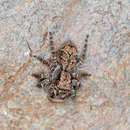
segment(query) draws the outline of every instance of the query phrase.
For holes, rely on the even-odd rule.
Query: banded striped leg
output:
[[[92,75],[86,72],[75,71],[77,72],[73,73],[72,74],[72,78],[75,79],[79,79],[90,76]]]
[[[50,31],[49,33],[49,38],[50,42],[49,40],[50,44],[49,43],[50,47],[50,48],[52,56],[53,62],[56,63],[56,59],[55,50],[53,39],[52,33]]]
[[[43,88],[42,83],[41,85],[41,81],[45,80],[46,78],[43,72],[41,73],[35,73],[31,75],[36,78],[37,80],[38,78],[39,83],[38,81],[37,87],[42,88]]]
[[[89,35],[86,35],[84,47],[83,46],[82,52],[80,57],[80,61],[79,61],[81,65],[85,59],[86,55],[87,46],[88,40]]]
[[[45,77],[44,73],[35,73],[33,74],[32,75],[32,76],[39,80],[43,80]]]
[[[40,56],[33,55],[33,57],[40,61],[41,63],[46,65],[46,66],[50,68],[50,63],[42,57]]]
[[[89,74],[86,72],[79,72],[78,76],[79,74],[79,78],[86,78],[92,75],[90,74]]]

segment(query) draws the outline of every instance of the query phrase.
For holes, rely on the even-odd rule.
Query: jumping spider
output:
[[[70,41],[65,42],[59,49],[55,50],[54,47],[53,39],[52,34],[53,33],[49,32],[49,44],[52,56],[46,60],[43,57],[34,55],[33,57],[37,58],[39,61],[46,65],[49,69],[49,74],[45,74],[44,72],[32,74],[32,76],[33,76],[38,79],[38,82],[37,87],[43,88],[47,91],[48,95],[48,99],[53,102],[64,102],[66,98],[70,97],[72,98],[76,96],[76,92],[80,86],[80,78],[85,77],[91,76],[91,75],[85,72],[78,72],[77,68],[82,64],[85,58],[86,54],[87,45],[88,39],[88,35],[87,35],[85,40],[83,49],[81,54],[79,57],[78,54],[77,49],[75,45]]]

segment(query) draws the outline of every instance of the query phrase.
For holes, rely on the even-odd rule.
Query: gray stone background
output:
[[[130,3],[128,0],[0,0],[0,130],[126,130],[130,129],[130,67],[129,63],[130,59],[130,39],[129,24],[130,16],[128,12]],[[49,102],[44,91],[35,87],[37,81],[30,75],[33,73],[48,69],[37,61],[29,56],[30,52],[26,42],[28,42],[33,50],[33,54],[49,57],[50,53],[48,45],[48,38],[44,36],[49,31],[53,32],[54,40],[56,48],[58,47],[67,40],[72,40],[78,48],[80,53],[86,34],[90,35],[88,43],[87,57],[86,58],[85,63],[80,69],[90,73],[93,75],[87,80],[82,80],[82,86],[78,92],[75,100],[69,100],[61,104],[56,104]]]

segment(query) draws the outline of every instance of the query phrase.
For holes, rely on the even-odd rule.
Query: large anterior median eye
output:
[[[70,44],[70,48],[73,48],[75,46],[71,45]]]

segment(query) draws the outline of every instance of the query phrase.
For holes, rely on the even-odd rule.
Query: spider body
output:
[[[60,48],[58,53],[59,57],[59,63],[64,69],[73,70],[73,67],[74,69],[76,62],[77,64],[77,49],[71,41],[67,41],[69,42],[66,42],[62,48]]]
[[[81,77],[86,77],[91,75],[87,73],[78,72],[77,67],[81,64],[82,64],[85,57],[87,47],[88,35],[87,36],[85,40],[84,47],[80,56],[78,56],[78,54],[76,46],[70,41],[68,41],[64,44],[56,51],[55,52],[53,40],[52,34],[50,31],[49,36],[50,35],[49,40],[50,38],[50,48],[52,56],[52,57],[46,60],[43,58],[39,56],[33,56],[36,58],[48,67],[50,71],[48,75],[47,73],[45,76],[44,72],[33,74],[34,77],[38,79],[38,83],[37,86],[40,87],[44,88],[47,91],[48,95],[48,99],[53,102],[63,102],[69,97],[73,98],[74,97],[76,96],[76,92],[80,86],[80,81],[79,81]]]

